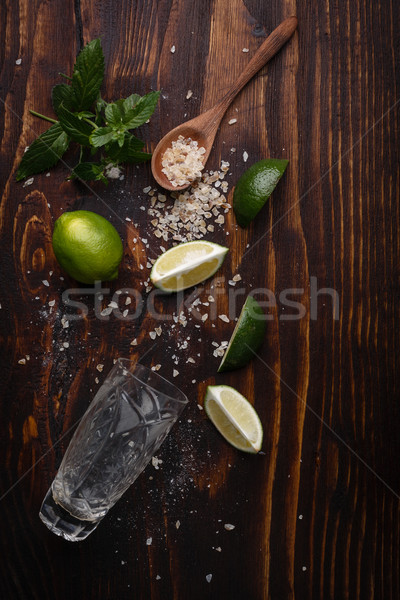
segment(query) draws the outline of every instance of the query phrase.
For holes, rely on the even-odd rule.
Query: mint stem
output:
[[[43,119],[54,124],[58,122],[58,121],[44,115],[33,110],[28,111],[33,115],[35,116]]]
[[[66,75],[66,74],[59,72],[59,75],[65,78],[70,81],[72,81],[72,77]]]

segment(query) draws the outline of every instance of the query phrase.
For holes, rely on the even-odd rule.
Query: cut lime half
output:
[[[150,276],[152,283],[157,287],[168,292],[176,292],[196,285],[210,277],[219,269],[225,258],[228,248],[219,245],[205,240],[199,240],[180,244],[170,249],[159,257],[154,264]]]
[[[238,319],[237,323],[230,339],[229,344],[218,369],[218,372],[233,370],[244,366],[254,357],[264,338],[266,327],[266,319],[265,314],[259,304],[253,297],[249,295],[246,300]]]
[[[204,403],[206,413],[214,425],[225,439],[236,448],[243,451],[251,453],[258,453],[261,449],[263,437],[263,430],[261,422],[254,408],[245,397],[232,387],[224,385],[218,386],[208,386]]]
[[[242,227],[246,227],[255,217],[269,198],[286,169],[289,161],[285,159],[271,159],[262,160],[254,164],[247,169],[240,178],[234,189],[233,202],[233,208],[238,224]]]

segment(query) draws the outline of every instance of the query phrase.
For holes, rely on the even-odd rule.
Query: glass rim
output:
[[[133,367],[141,369],[150,374],[152,378],[160,380],[166,386],[171,389],[170,393],[162,391],[163,395],[171,399],[173,402],[185,405],[189,402],[189,400],[185,393],[167,379],[161,375],[137,361],[127,358],[123,358],[119,357],[116,362],[116,364],[120,364],[135,380],[147,386],[156,393],[160,393],[160,390],[147,382],[143,381],[139,375],[129,369]],[[172,395],[172,390],[175,392],[179,397]],[[130,368],[124,367],[127,362],[130,366]]]

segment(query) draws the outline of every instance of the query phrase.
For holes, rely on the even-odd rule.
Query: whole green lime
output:
[[[240,178],[235,188],[233,198],[233,208],[238,224],[242,227],[246,227],[255,217],[267,201],[285,171],[289,161],[285,159],[263,159],[249,167]]]
[[[105,218],[93,212],[84,210],[63,213],[55,222],[52,241],[55,255],[62,268],[73,278],[82,283],[91,284],[97,281],[107,281],[116,279],[118,275],[118,269],[123,253],[123,247],[121,239],[115,227]]]

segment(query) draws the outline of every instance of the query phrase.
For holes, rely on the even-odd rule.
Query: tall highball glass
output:
[[[179,389],[155,372],[136,362],[119,358],[83,416],[65,454],[56,476],[42,504],[39,516],[51,531],[70,541],[78,541],[86,538],[96,527],[109,510],[136,479],[157,451],[189,400]]]

